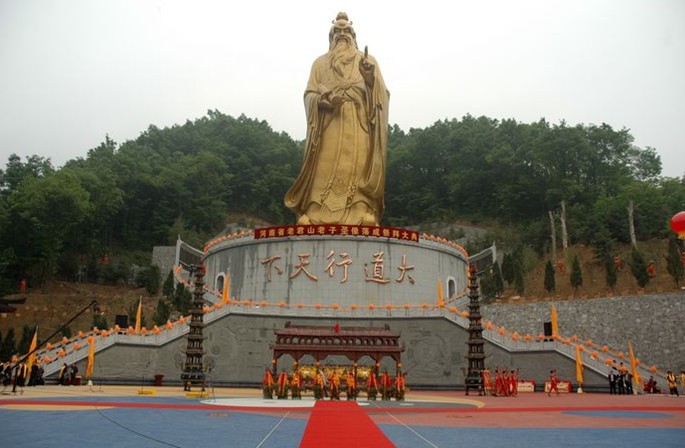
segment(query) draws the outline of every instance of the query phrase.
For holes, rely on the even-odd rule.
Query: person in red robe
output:
[[[551,370],[550,375],[550,388],[548,392],[548,396],[551,396],[552,391],[554,391],[555,392],[557,396],[559,396],[558,383],[558,379],[555,370]]]
[[[267,368],[265,371],[262,382],[263,398],[268,399],[273,399],[274,380],[270,370]]]
[[[353,368],[347,371],[346,379],[347,391],[347,400],[356,400],[356,380]]]
[[[392,393],[392,380],[386,370],[381,377],[381,396],[382,400],[390,400]]]
[[[511,370],[510,375],[510,396],[517,396],[518,390],[518,369],[516,370]]]
[[[291,391],[292,399],[301,399],[301,380],[299,372],[296,369],[293,373],[291,380]]]
[[[330,378],[330,400],[340,400],[340,378],[336,370],[334,369],[332,374]]]
[[[503,389],[502,374],[500,368],[496,368],[495,375],[495,391],[494,395],[497,396],[502,396],[503,394]]]
[[[507,369],[503,369],[502,376],[502,395],[505,396],[510,396],[510,387],[511,389],[510,381],[511,383],[509,373]]]
[[[405,396],[405,391],[406,387],[405,382],[405,378],[403,372],[400,370],[397,375],[395,382],[396,392],[396,400],[399,401],[403,401]]]
[[[489,395],[490,396],[495,395],[495,391],[493,390],[493,386],[491,373],[489,369],[485,369],[484,371],[483,369],[482,375],[483,387],[485,395]]]
[[[285,371],[281,371],[277,381],[277,386],[276,395],[278,399],[287,399],[288,389],[288,376]]]
[[[378,388],[377,380],[375,376],[374,372],[370,372],[367,385],[367,396],[368,400],[376,400],[377,396]]]

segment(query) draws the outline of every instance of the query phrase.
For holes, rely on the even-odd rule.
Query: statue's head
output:
[[[356,34],[352,25],[352,21],[348,20],[347,12],[339,12],[336,17],[336,19],[332,21],[332,26],[329,32],[329,48],[333,48],[339,39],[347,39],[357,48],[356,39]]]

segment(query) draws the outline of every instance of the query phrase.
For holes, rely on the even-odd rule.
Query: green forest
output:
[[[283,206],[283,197],[298,173],[304,144],[272,129],[267,122],[242,116],[235,118],[215,110],[196,120],[162,129],[151,125],[134,140],[118,143],[106,136],[98,147],[56,169],[49,158],[36,155],[29,157],[10,156],[0,174],[0,295],[13,291],[22,277],[35,285],[51,279],[73,280],[85,274],[88,279],[107,282],[125,277],[132,264],[148,265],[152,246],[174,244],[178,235],[196,247],[225,230],[228,222],[283,224],[294,223],[294,216]],[[654,148],[635,146],[629,130],[603,125],[550,124],[543,119],[530,124],[468,115],[463,118],[439,121],[424,129],[402,130],[394,124],[389,131],[385,225],[418,227],[431,222],[467,222],[493,230],[483,241],[467,241],[467,249],[474,251],[494,241],[507,251],[525,245],[542,255],[550,250],[550,212],[556,214],[564,201],[570,243],[592,246],[602,253],[615,242],[629,242],[631,237],[626,209],[633,202],[635,235],[640,240],[672,238],[668,220],[677,212],[685,209],[685,178],[662,177],[660,157]],[[116,261],[102,271],[100,260],[107,255]]]

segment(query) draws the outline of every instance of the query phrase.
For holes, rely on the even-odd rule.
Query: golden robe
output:
[[[308,84],[304,95],[305,109],[308,126],[302,167],[298,177],[285,196],[285,205],[296,213],[299,224],[322,224],[379,225],[384,211],[384,197],[389,95],[375,59],[369,55],[366,60],[374,66],[374,82],[372,88],[366,84],[359,71],[359,65],[364,55],[357,50],[353,61],[344,66],[342,75],[331,69],[328,54],[320,56],[313,63]],[[320,106],[320,100],[323,95],[328,97],[341,96],[345,101],[337,108],[327,108]]]

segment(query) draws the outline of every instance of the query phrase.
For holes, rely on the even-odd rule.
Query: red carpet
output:
[[[327,448],[352,448],[356,447],[393,448],[395,447],[374,423],[363,409],[355,401],[317,401],[308,421],[301,443],[299,448],[319,448],[323,446]]]

